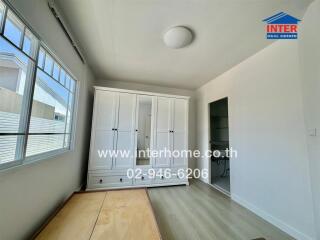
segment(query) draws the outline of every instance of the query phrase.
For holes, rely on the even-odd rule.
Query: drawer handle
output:
[[[124,179],[120,178],[120,182],[123,182],[123,180]]]
[[[102,184],[103,182],[102,178],[101,180],[100,178],[99,183]]]
[[[142,176],[141,179],[144,180],[144,176]]]
[[[162,181],[164,178],[164,176],[161,176]]]

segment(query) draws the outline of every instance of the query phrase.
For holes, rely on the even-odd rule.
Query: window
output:
[[[38,66],[33,97],[31,118],[29,131],[30,135],[28,139],[27,150],[26,156],[30,156],[67,147],[70,147],[70,139],[71,130],[70,126],[71,116],[73,112],[74,100],[74,88],[71,89],[71,84],[67,85],[65,80],[63,85],[59,80],[59,73],[61,68],[49,53],[42,49],[41,49],[40,54],[45,54],[45,63],[43,68]],[[75,81],[67,73],[66,78],[69,82],[75,84]],[[66,70],[61,70],[65,74]]]
[[[7,14],[7,16],[5,24],[4,34],[12,43],[18,47],[20,47],[22,43],[22,39],[23,35],[24,27],[23,23],[15,16],[11,10],[9,10]]]
[[[23,50],[26,54],[32,58],[35,58],[36,52],[37,40],[35,36],[27,29],[26,30],[23,43]]]
[[[21,19],[0,0],[0,108],[0,168],[4,168],[21,164],[32,159],[36,155],[41,156],[51,152],[53,153],[70,149],[72,136],[72,127],[76,85],[76,81],[60,62],[41,45],[38,39],[32,31],[25,25]]]

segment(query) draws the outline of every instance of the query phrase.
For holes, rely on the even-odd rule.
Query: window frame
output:
[[[23,132],[11,133],[0,133],[0,136],[17,136],[16,151],[19,155],[20,159],[4,163],[0,163],[0,172],[16,167],[24,166],[36,162],[52,158],[59,155],[74,151],[75,145],[75,140],[77,117],[79,95],[80,83],[70,70],[39,36],[21,15],[15,9],[7,0],[0,0],[0,1],[5,5],[2,22],[0,18],[0,37],[7,41],[10,45],[18,50],[31,61],[33,62],[30,76],[25,78],[31,83],[27,92],[26,101],[23,102],[21,113],[23,115],[24,121],[19,123],[24,125]],[[71,124],[69,136],[69,146],[65,148],[65,140],[61,148],[45,152],[30,156],[26,156],[28,140],[29,136],[34,135],[51,135],[46,133],[29,133],[30,123],[31,119],[33,98],[35,89],[38,69],[42,68],[38,66],[39,54],[41,49],[45,51],[43,63],[43,72],[47,74],[44,70],[45,64],[45,58],[47,53],[50,55],[53,61],[52,71],[53,73],[54,63],[57,63],[60,68],[59,75],[62,68],[65,72],[66,76],[69,75],[72,80],[74,80],[75,87],[74,91],[68,90],[68,91],[72,92],[74,98],[72,103],[73,107],[70,113],[70,124]],[[7,17],[9,10],[24,24],[24,29],[21,37],[22,43],[19,47],[4,35],[5,26]],[[37,40],[36,43],[34,57],[29,56],[23,49],[23,44],[26,32],[27,29]],[[65,126],[64,138],[65,139],[66,134],[66,128]],[[67,102],[69,108],[69,101],[68,103]],[[21,115],[20,119],[22,119]],[[67,126],[67,119],[66,124]]]

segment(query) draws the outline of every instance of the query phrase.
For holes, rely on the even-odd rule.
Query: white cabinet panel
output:
[[[188,112],[188,108],[187,110],[188,105],[187,101],[183,99],[176,99],[174,100],[173,119],[173,128],[175,132],[186,132],[188,121],[187,122],[188,116],[187,117]]]
[[[94,118],[95,121],[94,126],[96,130],[110,130],[110,131],[114,128],[116,119],[116,113],[117,97],[117,93],[113,92],[101,91],[97,91],[95,97],[96,97],[95,101]]]
[[[119,156],[115,156],[114,160],[114,164],[113,168],[116,169],[122,169],[133,168],[133,156],[134,147],[133,149],[134,141],[134,133],[131,131],[117,131],[116,134],[116,138],[115,140],[116,144],[115,148],[118,155]]]
[[[134,149],[134,130],[135,118],[136,98],[136,94],[119,93],[119,97],[117,121],[116,129],[115,146],[118,156],[114,156],[114,169],[124,169],[133,167],[133,157],[132,157]]]
[[[112,167],[112,156],[105,151],[112,151],[114,144],[114,133],[113,131],[105,130],[94,131],[94,135],[92,140],[92,144],[90,156],[90,163],[89,168],[90,170],[107,169],[111,169]],[[101,154],[102,152],[100,151],[104,151],[105,155]]]
[[[166,153],[166,157],[165,154],[166,149],[168,152],[171,148],[171,135],[168,131],[166,132],[158,132],[156,133],[155,148],[158,152],[157,151],[158,156],[154,158],[154,167],[170,167],[170,158],[169,153]]]
[[[183,167],[187,166],[188,157],[186,155],[185,150],[189,149],[187,147],[187,145],[186,134],[183,132],[174,132],[173,137],[173,150],[175,151],[179,151],[179,153],[184,153],[177,157],[172,156],[172,163],[171,167]]]
[[[134,127],[135,119],[136,96],[135,94],[120,93],[119,96],[118,110],[117,119],[117,126],[118,130],[125,131],[133,131]]]
[[[160,155],[160,151],[162,151],[162,156],[158,156],[154,158],[154,167],[170,167],[170,156],[164,156],[164,151],[166,150],[170,150],[171,148],[171,135],[170,131],[172,127],[172,116],[171,112],[172,106],[172,100],[169,98],[159,97],[157,98],[156,119],[155,135],[154,146],[155,144],[154,149],[158,151],[158,155]]]
[[[187,138],[188,112],[188,103],[186,100],[182,99],[175,99],[174,101],[173,116],[173,139],[172,150],[181,152],[187,150],[188,148],[187,144],[188,144]],[[171,167],[183,167],[187,166],[188,162],[188,157],[184,155],[183,157],[180,153],[180,157],[172,157]]]
[[[157,132],[167,132],[172,129],[172,118],[171,114],[172,104],[172,100],[169,98],[158,97],[157,104],[157,116],[156,114],[157,122],[157,127],[156,125]]]

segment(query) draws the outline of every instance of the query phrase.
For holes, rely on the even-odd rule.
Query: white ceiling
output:
[[[120,80],[188,89],[195,89],[226,71],[271,43],[270,41],[265,39],[265,25],[261,20],[281,11],[286,12],[301,19],[307,7],[314,0],[66,0],[56,0],[59,7],[97,78],[109,80]],[[188,26],[195,34],[195,41],[186,48],[178,49],[171,49],[166,47],[163,42],[163,34],[168,28],[179,25]]]

